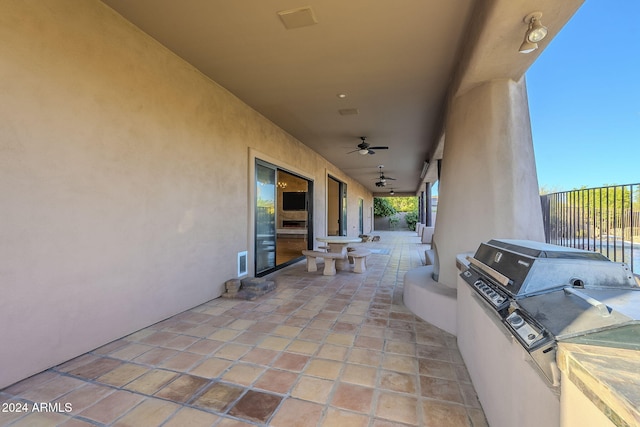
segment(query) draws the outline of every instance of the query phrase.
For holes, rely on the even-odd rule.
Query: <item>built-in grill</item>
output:
[[[525,240],[496,240],[481,244],[473,257],[469,257],[469,268],[462,272],[461,276],[500,319],[502,323],[527,351],[552,385],[559,385],[559,378],[555,358],[558,341],[585,343],[636,349],[640,349],[640,287],[626,265],[612,262],[601,254]]]

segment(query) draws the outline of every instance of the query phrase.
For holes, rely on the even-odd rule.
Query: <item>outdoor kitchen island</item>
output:
[[[457,331],[458,345],[489,423],[492,427],[511,426],[640,426],[638,411],[640,404],[640,322],[640,287],[622,265],[586,253],[534,242],[493,240],[481,246],[460,274],[457,296]]]

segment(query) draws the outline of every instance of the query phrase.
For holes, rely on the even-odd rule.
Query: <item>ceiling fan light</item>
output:
[[[365,155],[369,154],[369,150],[367,149],[360,149],[358,152],[360,153],[358,154]]]

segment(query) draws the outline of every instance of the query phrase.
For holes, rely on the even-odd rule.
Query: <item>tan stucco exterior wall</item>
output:
[[[492,238],[508,238],[544,241],[544,233],[531,131],[525,80],[518,81],[504,80],[491,81],[478,86],[452,100],[446,122],[446,142],[444,148],[438,205],[438,219],[435,225],[434,241],[437,254],[437,262],[434,271],[439,282],[455,288],[458,271],[455,264],[457,254],[476,250],[480,243]]]
[[[252,248],[252,158],[268,152],[268,159],[289,166],[315,182],[315,235],[325,234],[326,173],[349,183],[349,231],[358,219],[357,198],[362,197],[369,212],[373,197],[363,187],[123,19],[100,2],[89,0],[57,0],[53,2],[17,0],[0,3],[0,164],[0,291],[0,388],[222,294],[223,281],[235,277],[237,253]]]

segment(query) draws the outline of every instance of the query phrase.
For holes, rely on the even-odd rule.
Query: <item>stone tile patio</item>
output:
[[[306,273],[303,261],[268,276],[277,283],[277,290],[252,301],[218,298],[125,337],[0,391],[1,409],[18,404],[28,412],[0,412],[0,426],[273,426],[277,427],[332,426],[342,427],[429,426],[487,426],[486,421],[456,344],[455,337],[415,317],[402,303],[402,281],[405,271],[423,264],[425,247],[413,232],[377,232],[381,240],[361,244],[373,250],[365,275],[341,271],[335,276],[322,276],[322,271]],[[43,412],[33,412],[33,405],[43,402],[48,405]]]

